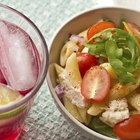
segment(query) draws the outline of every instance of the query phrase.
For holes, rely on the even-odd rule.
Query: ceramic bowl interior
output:
[[[88,28],[88,27],[94,23],[95,23],[101,19],[106,18],[108,18],[116,23],[119,23],[120,19],[123,18],[128,21],[130,21],[135,23],[138,25],[140,25],[140,12],[131,9],[116,7],[101,7],[103,8],[98,8],[90,10],[83,12],[64,23],[62,27],[59,28],[52,40],[52,42],[50,46],[49,57],[49,64],[50,64],[47,76],[48,85],[53,98],[58,108],[68,121],[78,130],[80,130],[81,134],[84,135],[89,138],[93,139],[94,136],[106,140],[117,140],[98,133],[90,129],[76,120],[65,108],[57,96],[57,95],[54,90],[54,89],[56,85],[56,75],[55,70],[52,64],[53,63],[58,63],[59,65],[59,57],[61,49],[66,41],[68,40],[70,33],[75,34],[77,34],[83,31]]]

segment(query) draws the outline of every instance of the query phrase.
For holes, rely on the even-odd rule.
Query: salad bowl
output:
[[[132,22],[138,25],[140,25],[140,12],[129,8],[119,7],[99,7],[101,8],[96,8],[85,11],[75,16],[63,24],[58,30],[52,39],[52,41],[49,47],[50,48],[49,53],[49,68],[47,76],[47,80],[50,91],[51,94],[57,106],[60,111],[64,116],[68,122],[74,126],[80,133],[90,139],[94,139],[94,137],[96,137],[105,140],[115,140],[119,139],[118,136],[114,137],[115,138],[100,133],[97,131],[92,129],[79,121],[68,111],[64,105],[64,100],[60,99],[60,97],[56,92],[56,87],[58,84],[57,82],[58,78],[54,65],[53,66],[54,63],[60,65],[60,58],[61,50],[64,45],[69,39],[71,34],[75,34],[76,35],[87,29],[93,24],[103,19],[108,19],[106,20],[112,21],[117,25],[119,25],[121,19],[125,19],[125,21]],[[136,139],[131,139],[134,140]]]

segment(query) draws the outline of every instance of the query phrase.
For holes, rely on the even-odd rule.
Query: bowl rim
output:
[[[72,114],[69,113],[60,100],[55,92],[55,91],[51,83],[51,82],[50,78],[51,79],[49,75],[49,68],[48,70],[47,77],[46,77],[49,89],[50,89],[49,91],[51,94],[55,103],[55,105],[56,103],[58,107],[59,105],[59,109],[64,112],[63,116],[65,114],[73,123],[84,131],[89,134],[95,136],[104,140],[119,140],[116,138],[112,138],[108,136],[106,136],[95,131],[89,128],[74,118]],[[51,47],[52,46],[54,41],[58,34],[62,29],[65,26],[70,22],[76,18],[82,15],[92,11],[104,9],[114,9],[112,8],[117,9],[128,10],[134,12],[139,12],[140,14],[140,10],[132,8],[133,7],[122,6],[118,5],[114,6],[110,5],[112,6],[96,6],[92,8],[81,11],[83,12],[78,12],[78,13],[73,15],[73,16],[69,18],[61,25],[59,27],[54,34],[49,45],[48,50],[48,52],[50,55]],[[50,66],[50,63],[49,64]],[[61,113],[62,115],[62,112]]]

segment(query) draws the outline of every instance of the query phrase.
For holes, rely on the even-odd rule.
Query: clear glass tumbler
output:
[[[46,43],[44,38],[39,30],[33,22],[28,18],[21,13],[14,9],[9,7],[2,4],[0,4],[0,19],[7,21],[16,25],[25,31],[30,37],[35,45],[38,52],[39,52],[40,60],[39,77],[36,83],[36,84],[31,91],[27,94],[20,100],[14,103],[7,106],[0,106],[0,140],[17,140],[21,132],[24,122],[24,120],[31,107],[35,96],[37,92],[41,86],[46,76],[48,65],[48,52]]]

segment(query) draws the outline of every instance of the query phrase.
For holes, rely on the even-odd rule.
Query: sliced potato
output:
[[[83,119],[84,124],[88,125],[91,120],[91,115],[87,114],[87,109],[88,111],[89,106],[82,108],[77,107],[78,110],[80,115],[81,115],[82,121]]]
[[[97,116],[98,115],[104,111],[104,108],[106,108],[105,103],[100,104],[94,103],[93,103],[91,107],[87,110],[87,113],[93,116]]]
[[[84,124],[89,125],[92,119],[92,115],[91,115],[87,113],[87,123]]]
[[[60,76],[64,71],[64,69],[59,65],[55,63],[54,66],[55,69],[58,77],[58,83],[62,84],[63,80]]]
[[[63,98],[64,105],[66,109],[67,109],[69,113],[73,115],[73,117],[82,123],[83,123],[82,117],[80,115],[77,109],[76,105],[72,104],[70,100],[64,95]]]
[[[64,71],[64,68],[63,68],[59,65],[55,63],[54,65],[56,72],[58,76]]]
[[[132,95],[127,98],[128,99],[128,103],[138,111],[140,111],[140,93],[133,93]]]
[[[90,48],[84,47],[82,51],[82,53],[88,53],[89,49]]]
[[[68,59],[66,64],[66,68],[65,68],[67,72],[68,72],[70,77],[70,81],[72,84],[74,86],[81,82],[82,80],[81,75],[79,69],[78,62],[77,61],[76,54],[74,53],[72,53],[70,57]]]
[[[119,83],[118,83],[114,85],[111,89],[109,93],[109,100],[112,100],[121,99],[132,93],[139,85],[139,83],[129,83],[125,85],[123,85]]]
[[[66,62],[68,58],[73,52],[75,49],[76,48],[78,47],[75,42],[69,41],[63,46],[63,47],[60,54],[60,64],[61,66],[65,66]]]
[[[87,122],[86,113],[87,115],[87,109],[85,108],[81,108],[77,107],[77,109],[84,123]]]
[[[105,68],[109,74],[112,80],[113,79],[117,79],[117,76],[112,67],[110,64],[111,63],[104,63],[99,66],[101,66]]]

